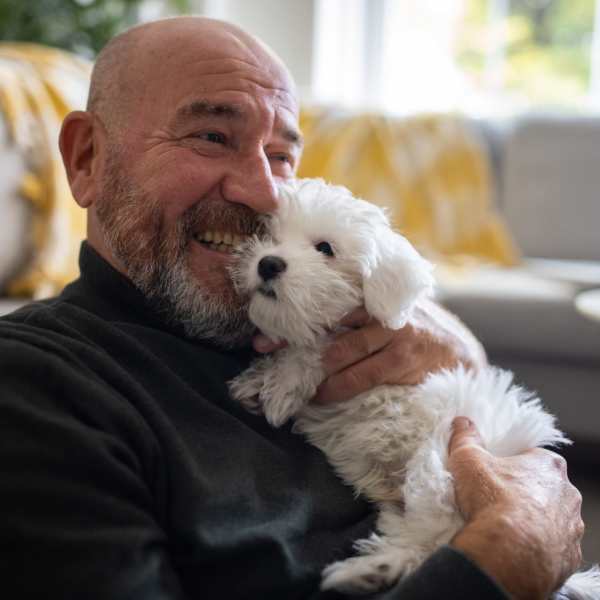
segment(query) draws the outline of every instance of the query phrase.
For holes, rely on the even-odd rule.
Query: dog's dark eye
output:
[[[315,245],[315,248],[317,251],[332,257],[335,255],[331,246],[328,242],[323,241]]]

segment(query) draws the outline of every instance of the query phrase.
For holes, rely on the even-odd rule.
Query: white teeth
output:
[[[225,251],[229,251],[234,247],[238,246],[245,241],[246,237],[235,233],[215,231],[208,231],[195,234],[195,238],[199,241],[208,244],[211,249],[217,249]]]

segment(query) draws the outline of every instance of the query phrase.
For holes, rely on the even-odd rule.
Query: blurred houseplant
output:
[[[65,49],[92,59],[110,38],[127,27],[137,22],[144,0],[0,0],[0,40],[31,42]],[[189,0],[163,0],[166,7],[175,12],[181,13],[189,10]]]

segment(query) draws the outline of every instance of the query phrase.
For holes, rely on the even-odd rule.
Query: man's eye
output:
[[[291,164],[291,159],[288,155],[282,154],[276,154],[270,156],[270,159],[273,160],[280,162],[289,163]]]
[[[323,241],[319,243],[314,246],[317,251],[329,256],[333,257],[334,255],[333,249],[329,243],[325,241]]]
[[[215,132],[204,133],[196,136],[202,139],[211,143],[220,144],[225,144],[226,140],[225,136],[219,133]]]

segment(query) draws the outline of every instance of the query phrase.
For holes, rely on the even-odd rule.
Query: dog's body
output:
[[[244,249],[233,278],[240,293],[250,294],[250,319],[272,339],[285,339],[289,345],[273,355],[259,360],[230,384],[232,395],[254,412],[262,412],[272,425],[279,426],[293,416],[296,429],[322,450],[341,478],[379,506],[378,533],[355,544],[360,555],[326,567],[322,587],[351,592],[370,592],[392,584],[419,566],[436,549],[450,540],[464,525],[455,503],[452,477],[446,468],[451,422],[455,416],[466,416],[475,422],[488,450],[498,456],[510,456],[532,447],[569,442],[554,425],[554,418],[542,409],[539,400],[512,384],[512,374],[490,368],[476,374],[461,368],[432,375],[420,386],[382,386],[346,402],[327,406],[308,404],[324,376],[321,364],[322,352],[331,335],[330,330],[348,312],[364,303],[368,313],[390,328],[403,327],[415,305],[432,289],[431,268],[400,235],[393,233],[381,208],[353,198],[347,190],[306,179],[293,188],[283,188],[284,206],[271,225],[273,238],[266,241],[256,240]],[[582,600],[600,597],[600,579],[596,571],[574,575],[560,591],[568,597]]]

